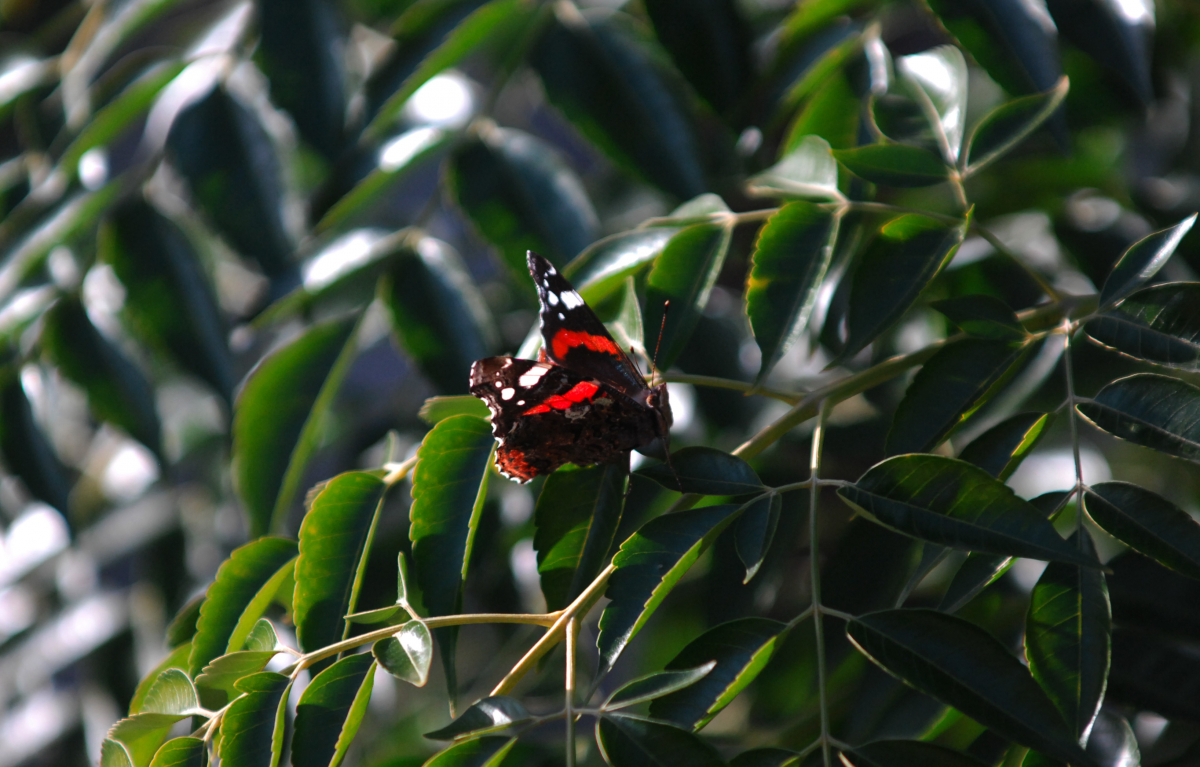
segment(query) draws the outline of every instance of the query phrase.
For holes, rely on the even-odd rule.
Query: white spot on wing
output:
[[[584,301],[576,291],[566,291],[561,294],[560,297],[564,305],[568,309],[574,309],[584,305]]]
[[[557,306],[559,302],[558,295],[552,292],[547,291],[546,296],[547,303],[552,306]]]
[[[501,392],[501,398],[506,401],[511,399],[515,395],[515,390],[511,387],[506,387]]]
[[[495,380],[494,384],[496,388],[502,388],[503,386],[503,382],[499,380]]]
[[[558,316],[557,314],[559,320],[564,320],[565,316],[563,312],[558,312]]]
[[[523,387],[528,388],[535,386],[542,376],[548,372],[549,368],[545,366],[536,366],[531,368],[519,377],[518,384]]]

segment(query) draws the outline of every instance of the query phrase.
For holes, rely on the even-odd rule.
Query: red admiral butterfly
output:
[[[499,445],[495,465],[504,476],[522,483],[567,463],[582,465],[614,462],[627,458],[629,451],[667,437],[672,420],[665,383],[650,388],[635,366],[572,286],[546,259],[529,250],[527,260],[539,294],[543,346],[538,361],[496,356],[475,361],[470,372],[470,392],[488,405],[492,415],[492,431]]]

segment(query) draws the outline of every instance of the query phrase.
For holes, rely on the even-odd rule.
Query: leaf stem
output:
[[[384,484],[390,487],[403,480],[411,472],[417,461],[417,456],[414,456],[400,463],[387,463],[383,467],[387,473],[382,480]]]
[[[1075,326],[1067,319],[1063,321],[1064,340],[1064,361],[1066,380],[1068,415],[1071,437],[1076,480],[1074,491],[1076,498],[1076,530],[1077,544],[1082,552],[1084,550],[1083,531],[1083,503],[1082,495],[1084,484],[1082,474],[1081,454],[1074,378],[1072,349]]]
[[[576,745],[575,728],[576,720],[574,708],[576,665],[576,645],[580,624],[577,616],[572,616],[568,621],[566,629],[565,693],[566,739],[565,752],[566,767],[575,767],[576,761]]]
[[[822,751],[824,767],[832,767],[830,741],[825,648],[823,630],[823,611],[820,592],[820,566],[818,512],[820,485],[818,481],[826,420],[830,407],[828,401],[822,401],[819,406],[818,419],[813,432],[810,460],[809,534],[811,598],[813,625],[815,636]]]

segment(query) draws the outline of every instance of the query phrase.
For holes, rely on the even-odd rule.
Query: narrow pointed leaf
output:
[[[212,660],[231,651],[239,650],[257,621],[274,598],[281,584],[290,579],[298,549],[295,541],[273,537],[259,539],[235,550],[221,566],[201,608],[189,662],[190,675],[194,677]]]
[[[963,449],[958,458],[980,467],[999,480],[1007,480],[1020,464],[1038,444],[1055,418],[1055,413],[1022,413],[1010,417],[983,433]]]
[[[636,473],[650,478],[664,487],[681,492],[711,495],[736,495],[762,491],[764,486],[750,465],[737,456],[712,448],[701,446],[691,446],[671,453],[671,464],[664,463],[652,465]]]
[[[330,480],[312,502],[299,532],[299,557],[296,564],[296,583],[293,604],[297,638],[303,651],[308,652],[344,639],[348,629],[342,617],[354,610],[354,602],[363,578],[369,547],[385,492],[387,488],[377,472],[348,472]]]
[[[903,144],[876,144],[843,150],[833,150],[833,157],[853,174],[869,182],[885,186],[903,188],[924,187],[944,182],[949,178],[951,170],[939,155],[927,149]]]
[[[1026,622],[1025,651],[1030,671],[1075,733],[1081,740],[1087,736],[1099,708],[1107,680],[1110,650],[1111,612],[1104,575],[1096,570],[1055,562],[1048,565],[1032,590]],[[1089,536],[1085,539],[1085,548],[1094,554],[1094,547]]]
[[[1183,574],[1200,579],[1200,526],[1192,516],[1161,496],[1132,484],[1123,482],[1104,482],[1089,487],[1084,503],[1089,516],[1107,532],[1141,553]]]
[[[910,685],[955,708],[1005,737],[1078,765],[1094,765],[1083,752],[1053,704],[1031,676],[1028,670],[991,635],[970,622],[934,611],[906,609],[870,613],[851,620],[846,627],[849,639],[871,660]]]
[[[844,198],[838,188],[838,170],[828,142],[820,136],[805,136],[774,165],[747,180],[747,192],[756,196],[827,200],[839,200]]]
[[[616,317],[606,325],[618,345],[626,349],[632,348],[637,349],[642,346],[645,333],[640,304],[634,279],[630,276],[626,278],[621,291],[619,308]]]
[[[273,651],[251,651],[243,650],[228,653],[220,656],[208,663],[196,677],[196,685],[202,700],[208,709],[221,708],[238,695],[236,684],[242,679],[264,670],[267,664],[277,653]]]
[[[565,468],[547,477],[534,510],[534,547],[538,553],[538,567],[542,590],[549,610],[562,609],[577,597],[602,569],[614,544],[623,509],[628,482],[628,467],[624,464],[610,464],[583,468]]]
[[[223,765],[252,765],[266,767],[277,767],[282,755],[288,692],[292,684],[288,677],[274,672],[260,672],[241,681],[237,689],[246,694],[234,701],[228,708],[220,729],[218,752]]]
[[[369,653],[344,657],[315,676],[301,696],[297,705],[294,732],[291,744],[292,767],[335,767],[340,764],[361,723],[373,685],[375,662]]]
[[[1100,564],[1062,539],[1038,509],[1015,495],[1011,489],[982,470],[965,462],[934,455],[902,455],[888,459],[871,468],[854,484],[839,489],[838,493],[844,500],[876,522],[905,534],[931,542],[962,549],[1072,563],[1095,568]]]
[[[923,290],[950,260],[965,236],[967,221],[951,227],[926,217],[914,214],[898,218],[886,224],[864,254],[852,278],[847,341],[842,357],[849,357],[858,352],[898,320],[917,299]]]
[[[623,232],[600,239],[588,247],[563,270],[589,305],[596,305],[623,287],[626,279],[647,267],[657,258],[678,229],[674,227],[660,226]]]
[[[425,734],[425,737],[436,740],[446,740],[455,739],[468,734],[482,734],[521,724],[533,717],[518,700],[504,696],[494,696],[483,699],[474,704],[447,726],[435,731]]]
[[[1101,313],[1086,324],[1085,331],[1092,340],[1136,358],[1157,364],[1187,370],[1200,370],[1200,283],[1167,283],[1138,290],[1111,309]]]
[[[208,762],[208,750],[207,745],[202,739],[193,737],[179,737],[168,741],[159,748],[150,764],[150,767],[205,767]]]
[[[1007,383],[1031,347],[1023,344],[1001,341],[968,338],[947,344],[937,351],[921,368],[909,386],[898,408],[887,437],[886,452],[890,455],[928,451],[940,443],[965,419]]]
[[[735,524],[735,550],[747,571],[742,583],[748,583],[757,573],[770,548],[782,508],[782,494],[772,494],[757,499],[748,505]]]
[[[47,503],[65,514],[69,509],[70,480],[66,469],[39,426],[22,386],[19,373],[15,366],[6,366],[0,373],[0,447],[5,465],[18,477],[33,496]]]
[[[302,483],[304,471],[317,445],[322,417],[329,408],[354,353],[353,334],[355,319],[349,318],[314,326],[297,339],[266,357],[250,372],[236,400],[233,424],[233,456],[236,487],[245,505],[252,537],[281,530]]]
[[[464,414],[441,421],[426,435],[418,452],[418,462],[413,473],[410,538],[412,542],[416,581],[430,616],[439,616],[457,613],[461,609],[463,589],[475,533],[486,495],[490,463],[494,442],[488,421]],[[437,632],[450,691],[455,691],[454,654],[457,631],[452,627]]]
[[[854,767],[908,767],[912,765],[920,765],[930,767],[984,767],[984,763],[964,753],[932,743],[914,740],[878,740],[855,748],[843,753],[843,760]]]
[[[831,261],[841,215],[841,211],[829,212],[811,203],[796,202],[787,204],[771,217],[760,231],[746,283],[746,309],[762,361],[756,381],[762,384],[776,363],[805,331],[819,290]]]
[[[657,672],[627,683],[610,695],[602,707],[607,712],[649,701],[688,687],[701,679],[715,668],[717,661],[712,660],[694,668]]]
[[[1099,428],[1125,440],[1194,462],[1200,462],[1200,388],[1176,379],[1154,374],[1137,374],[1116,380],[1106,386],[1090,401],[1080,402],[1077,406],[1078,411]]]
[[[896,60],[896,69],[905,88],[918,103],[934,131],[946,163],[952,165],[957,163],[962,143],[966,115],[968,76],[966,62],[960,50],[952,45],[941,45],[923,52],[901,57]]]
[[[998,299],[987,295],[970,295],[933,302],[930,306],[943,314],[966,333],[975,337],[997,340],[1018,341],[1026,337],[1026,331],[1011,308]]]
[[[1128,92],[1135,94],[1143,109],[1151,107],[1155,98],[1152,80],[1152,63],[1156,21],[1153,2],[1141,2],[1130,5],[1123,5],[1105,0],[1048,0],[1046,7],[1053,16],[1055,25],[1062,36],[1123,81],[1128,87]]]
[[[1198,214],[1193,214],[1173,226],[1148,235],[1129,247],[1116,263],[1101,289],[1099,301],[1101,307],[1107,307],[1125,297],[1141,286],[1163,267],[1195,222]]]
[[[693,730],[701,729],[739,694],[764,668],[788,632],[785,624],[763,618],[751,617],[726,622],[706,631],[686,646],[666,666],[667,671],[685,669],[706,661],[716,661],[716,667],[695,684],[657,699],[650,706],[650,715]]]
[[[850,75],[843,67],[829,74],[824,81],[806,100],[788,127],[782,149],[790,152],[801,144],[808,135],[821,136],[832,148],[845,149],[854,147],[857,143],[860,122],[861,102]]]
[[[601,616],[597,644],[603,668],[611,668],[629,641],[640,629],[686,572],[730,521],[739,507],[731,505],[721,505],[680,511],[653,519],[623,543],[620,550],[613,560],[616,570],[610,579],[606,595],[611,600]]]
[[[517,742],[517,738],[497,735],[477,738],[458,743],[440,752],[426,762],[422,767],[499,767]]]
[[[671,238],[649,274],[646,292],[645,327],[656,335],[662,327],[662,341],[659,347],[658,365],[660,369],[668,369],[683,350],[696,326],[723,265],[729,248],[733,228],[724,222],[689,226]],[[670,301],[670,308],[663,323],[665,301]],[[654,344],[645,344],[650,349]]]
[[[1065,98],[1069,87],[1068,79],[1064,76],[1060,78],[1057,85],[1049,91],[1022,97],[1005,103],[989,112],[972,131],[965,154],[966,175],[974,174],[1010,151],[1049,119]]]
[[[688,730],[668,724],[626,715],[612,714],[599,719],[596,726],[596,740],[607,763],[613,767],[672,767],[685,764],[691,767],[719,767],[724,764],[715,748]]]
[[[392,675],[418,687],[424,686],[428,679],[433,651],[432,636],[425,624],[419,621],[409,621],[394,636],[377,642],[372,649],[372,653],[381,666]]]

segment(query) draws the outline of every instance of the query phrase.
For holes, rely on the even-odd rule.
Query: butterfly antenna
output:
[[[657,359],[665,329],[665,325],[670,304],[669,299],[664,302],[662,319],[654,353],[651,362],[652,368],[657,376],[662,377],[657,365]]]

